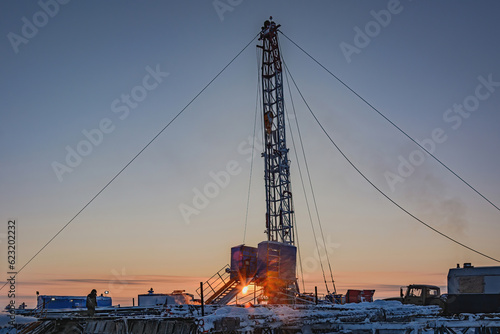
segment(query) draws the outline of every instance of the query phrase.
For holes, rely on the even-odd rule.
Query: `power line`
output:
[[[326,256],[333,288],[333,293],[336,294],[336,290],[331,263],[326,245],[324,234],[320,217],[313,185],[312,182],[307,160],[302,138],[300,129],[297,115],[293,100],[289,83],[287,79],[287,83],[290,94],[290,97],[295,118],[299,139],[300,144],[305,165],[312,196],[319,227]],[[285,69],[285,75],[287,72],[291,75],[287,66],[284,60],[283,61]]]
[[[232,58],[230,62],[219,71],[217,75],[206,84],[190,101],[185,107],[181,110],[149,141],[131,160],[102,187],[71,219],[37,252],[20,268],[14,276],[15,277],[41,253],[52,241],[84,211],[109,185],[130,165],[176,120],[210,85],[234,62],[259,35],[258,33],[234,58]],[[7,281],[0,289],[1,291],[8,283]]]
[[[286,113],[287,119],[288,124],[290,132],[290,137],[292,141],[292,146],[294,150],[295,155],[297,159],[297,166],[299,173],[299,175],[304,193],[304,196],[307,209],[315,243],[318,256],[318,259],[322,273],[324,281],[327,294],[330,294],[326,278],[324,267],[321,258],[320,249],[319,251],[318,241],[315,230],[312,217],[309,203],[306,192],[305,184],[303,179],[301,167],[298,154],[297,153],[296,147],[292,131],[291,123],[289,119],[288,113]],[[295,110],[292,96],[289,84],[288,83],[289,95],[291,100],[292,108]],[[286,65],[282,57],[283,64],[284,63],[286,69]],[[285,78],[287,78],[286,75],[286,70],[285,73]]]
[[[299,236],[298,227],[296,223],[296,221],[294,227],[296,231],[296,233],[297,249],[299,261],[299,268],[302,282],[302,286],[304,293],[305,291],[305,282],[304,277],[302,260],[300,243],[299,240]]]
[[[447,235],[426,223],[408,211],[386,194],[363,174],[346,155],[335,142],[328,133],[314,113],[305,99],[302,93],[298,87],[291,73],[288,71],[290,77],[301,97],[306,106],[313,117],[330,141],[351,166],[376,190],[383,196],[392,203],[404,212],[417,221],[428,228],[449,240],[473,252],[496,262],[500,262],[500,260],[496,259],[462,243],[455,239]]]
[[[348,85],[324,66],[322,64],[306,51],[282,32],[279,32],[292,43],[309,57],[332,76],[373,110],[377,113],[398,130],[411,141],[415,144],[421,149],[432,157],[436,161],[440,164],[446,169],[460,180],[477,194],[499,211],[500,211],[500,207],[496,205],[480,192],[451,169],[439,159],[431,153],[423,146],[419,143],[403,130],[383,114],[375,107],[355,91]]]
[[[254,119],[252,149],[251,160],[250,173],[248,189],[247,202],[244,230],[243,243],[244,245],[246,240],[246,235],[248,220],[249,205],[250,203],[251,187],[253,171],[254,157],[255,136],[256,132],[257,116],[259,108],[260,102],[259,104],[260,98],[260,82],[259,77],[260,79],[259,62],[259,51],[258,53],[259,48],[256,48],[257,52],[257,68],[258,66],[257,74],[258,72],[257,84],[256,103]]]

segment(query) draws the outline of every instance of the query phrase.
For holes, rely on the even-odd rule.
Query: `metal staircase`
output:
[[[230,278],[230,269],[229,265],[226,265],[206,281],[203,285],[203,293],[205,301],[205,304],[227,304],[230,300],[236,296],[239,291],[239,278]],[[195,291],[201,296],[200,287]]]
[[[238,278],[234,278],[229,281],[217,291],[210,297],[206,300],[206,304],[215,304],[224,305],[228,303],[240,292],[242,287]]]
[[[212,304],[225,305],[231,302],[241,291],[245,285],[248,285],[253,282],[253,278],[248,280],[247,282],[242,282],[238,276],[231,278],[229,265],[226,265],[204,283],[203,286],[204,303],[208,305]],[[196,291],[201,296],[200,287]]]

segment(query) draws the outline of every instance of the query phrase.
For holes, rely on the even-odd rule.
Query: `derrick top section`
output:
[[[264,25],[261,29],[259,40],[266,39],[264,38],[270,39],[276,35],[278,28],[282,25],[277,25],[273,20],[272,22],[272,17],[271,15],[270,19],[265,21]]]
[[[278,25],[273,21],[271,16],[270,19],[265,21],[264,25],[261,29],[259,40],[263,40],[263,45],[257,47],[261,47],[264,51],[264,52],[270,54],[265,57],[268,61],[263,63],[263,66],[273,64],[275,69],[268,69],[268,73],[265,75],[271,75],[274,71],[278,72],[282,72],[281,60],[278,43],[278,34],[277,36],[278,28],[282,25]]]

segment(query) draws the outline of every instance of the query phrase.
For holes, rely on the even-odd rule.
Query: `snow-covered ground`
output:
[[[11,320],[10,315],[9,313],[3,312],[1,313],[0,314],[0,334],[5,334],[16,333],[16,329],[11,326],[9,326],[9,321]],[[17,315],[15,317],[15,323],[19,324],[23,324],[32,322],[37,321],[37,318]]]
[[[256,326],[267,324],[273,324],[273,327],[286,326],[297,324],[308,324],[357,323],[364,323],[364,324],[390,321],[395,322],[410,322],[417,317],[430,318],[428,317],[437,318],[440,311],[439,306],[426,306],[404,305],[397,301],[377,301],[369,303],[367,302],[356,304],[334,305],[302,306],[278,306],[236,307],[228,306],[217,309],[211,314],[203,317],[203,324],[204,330],[208,330],[213,329],[216,322],[225,318],[240,318],[240,326],[250,330]]]
[[[194,319],[202,331],[220,330],[226,326],[232,326],[240,332],[251,332],[260,327],[298,327],[307,332],[307,328],[318,330],[324,329],[336,331],[350,330],[354,332],[370,329],[390,329],[403,332],[409,330],[415,333],[432,333],[434,329],[443,326],[450,328],[460,328],[484,326],[500,326],[500,315],[478,315],[464,314],[459,317],[447,318],[440,316],[440,308],[436,306],[426,306],[404,305],[397,301],[380,301],[340,305],[300,305],[290,306],[286,305],[232,306],[205,306],[205,316],[201,316],[201,307],[192,305],[172,305],[159,309],[155,313],[137,314],[138,310],[132,310],[136,315],[127,314],[105,313],[100,316],[117,317],[113,321],[138,321],[155,319],[160,322],[170,319],[186,318]],[[35,322],[37,318],[16,316],[16,323]],[[6,312],[0,315],[0,326],[6,326],[10,319]],[[0,334],[15,333],[15,328],[4,327],[0,329]],[[72,317],[67,312],[64,317]],[[99,321],[99,316],[93,319]]]

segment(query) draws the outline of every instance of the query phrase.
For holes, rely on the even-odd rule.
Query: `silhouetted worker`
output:
[[[97,292],[94,288],[89,295],[87,297],[86,302],[86,306],[88,310],[88,314],[89,316],[93,316],[95,314],[95,310],[97,305]]]

